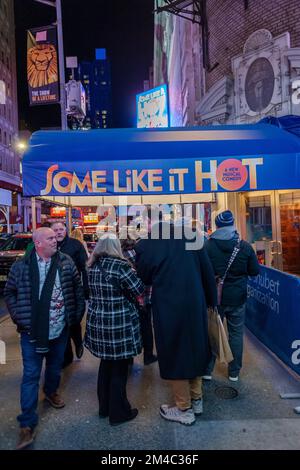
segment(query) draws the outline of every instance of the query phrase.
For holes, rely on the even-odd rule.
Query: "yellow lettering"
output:
[[[62,171],[56,174],[53,179],[53,185],[56,190],[61,193],[69,193],[71,188],[72,182],[73,177],[71,173]],[[60,180],[64,178],[68,180],[68,182],[67,186],[63,186],[60,184]]]
[[[92,186],[89,172],[87,172],[82,182],[80,182],[80,181],[75,172],[73,174],[70,193],[76,193],[76,185],[81,193],[82,192],[85,190],[85,186],[86,187],[88,192],[92,192]]]
[[[133,191],[137,191],[139,190],[138,187],[140,187],[142,191],[147,192],[148,192],[148,188],[147,187],[143,181],[143,177],[147,174],[147,170],[142,170],[139,174],[137,170],[132,170],[132,179]]]
[[[257,189],[257,173],[256,166],[259,165],[263,165],[263,158],[251,158],[247,159],[242,159],[242,164],[246,166],[247,164],[249,167],[249,185],[250,189]]]
[[[178,175],[178,190],[183,191],[184,189],[184,174],[186,174],[188,173],[188,169],[186,168],[179,168],[181,169],[176,168],[175,169],[171,169],[170,168],[169,173],[174,175]],[[170,189],[173,190],[174,190],[174,179],[173,180],[173,185],[171,184],[171,188]],[[173,189],[172,189],[172,185],[173,187]],[[171,182],[170,180],[170,184]]]
[[[161,186],[154,186],[155,182],[161,182],[162,180],[162,170],[160,169],[150,169],[152,170],[148,170],[148,181],[149,191],[161,192],[163,191],[163,187]]]
[[[105,183],[106,183],[106,174],[107,174],[106,170],[102,170],[104,171],[92,171],[92,186],[93,192],[101,193],[102,192],[106,192],[106,187],[98,187],[98,184]]]
[[[43,189],[40,194],[42,195],[46,195],[51,191],[52,187],[52,176],[53,172],[57,170],[60,167],[57,165],[52,165],[47,171],[46,186],[47,187]]]
[[[113,172],[114,184],[114,192],[127,192],[127,187],[120,187],[119,184],[119,172],[118,170],[114,170]]]
[[[202,161],[196,161],[195,164],[196,186],[196,191],[200,191],[199,192],[203,191],[203,179],[210,179],[211,188],[211,191],[216,191],[217,189],[217,180],[216,176],[217,166],[217,161],[215,160],[211,160],[210,163],[210,172],[203,172],[202,169]]]

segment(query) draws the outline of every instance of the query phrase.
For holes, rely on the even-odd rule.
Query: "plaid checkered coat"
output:
[[[126,260],[122,260],[114,257],[102,257],[91,267],[88,274],[90,293],[85,338],[85,345],[94,356],[107,360],[116,360],[130,358],[135,356],[141,352],[141,341],[139,317],[138,312],[134,304],[128,301],[122,292],[110,283],[104,276],[103,269],[107,276],[114,279],[115,284],[120,284],[121,289],[129,291],[135,298],[143,292],[144,288],[142,281],[138,278],[134,269],[130,266]]]

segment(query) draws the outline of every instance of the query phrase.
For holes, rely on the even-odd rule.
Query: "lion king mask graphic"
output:
[[[27,76],[30,87],[34,88],[38,88],[53,83],[58,82],[57,55],[56,49],[53,45],[49,44],[41,44],[31,48],[27,52]]]

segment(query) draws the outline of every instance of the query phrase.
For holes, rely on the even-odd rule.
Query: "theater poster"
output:
[[[47,26],[36,29],[29,30],[27,33],[27,77],[30,105],[54,104],[59,102],[59,82],[58,65],[57,38],[56,27]]]

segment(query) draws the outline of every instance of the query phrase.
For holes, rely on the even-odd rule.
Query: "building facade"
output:
[[[91,62],[82,61],[79,65],[75,72],[75,79],[81,81],[85,90],[86,96],[86,116],[83,127],[96,129],[99,128],[103,129],[112,127],[112,102],[111,79],[111,74],[110,63],[108,59],[97,59]]]
[[[168,7],[155,15],[154,60],[154,87],[166,83],[169,89],[170,126],[183,126],[255,123],[267,116],[300,115],[300,0],[271,0],[258,2],[254,0],[223,0],[174,1],[156,0],[155,5],[156,9]],[[299,234],[300,190],[288,190],[217,193],[215,202],[211,203],[212,228],[215,214],[229,207],[236,215],[237,227],[244,238],[253,245],[262,263],[300,276],[300,238]],[[179,13],[192,12],[194,5],[200,6],[201,17],[190,15],[194,22],[171,13],[173,3]],[[194,199],[201,202],[201,198],[208,195],[196,194]]]
[[[297,81],[300,76],[300,5],[298,0],[272,0],[259,2],[252,0],[225,0],[221,2],[217,0],[206,0],[199,2],[181,2],[191,4],[187,8],[192,9],[192,3],[200,3],[205,14],[206,30],[198,24],[166,11],[157,14],[155,20],[154,87],[168,82],[171,116],[171,124],[178,125],[249,123],[255,122],[268,115],[280,116],[288,114],[300,115],[299,100],[294,98],[300,85]],[[157,0],[157,6],[164,6],[168,2]]]
[[[20,157],[15,148],[15,144],[18,133],[17,91],[15,40],[14,13],[12,0],[1,0],[0,3],[0,230],[9,231],[10,227],[10,213],[12,222],[17,221],[18,217],[17,210],[18,194],[21,190],[20,171]]]

